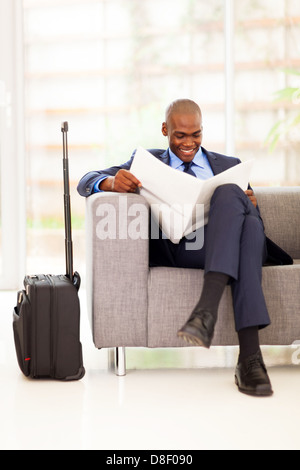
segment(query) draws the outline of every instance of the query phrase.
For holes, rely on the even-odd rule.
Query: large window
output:
[[[64,269],[64,258],[61,147],[60,122],[69,120],[70,170],[72,185],[72,201],[75,267],[84,270],[84,200],[76,194],[76,183],[85,172],[128,160],[135,146],[164,147],[168,144],[159,133],[165,108],[170,101],[179,97],[190,97],[201,105],[204,117],[204,147],[224,153],[230,147],[241,160],[256,158],[252,185],[273,184],[300,184],[299,132],[296,127],[290,135],[280,139],[272,153],[265,142],[270,130],[278,120],[288,119],[295,111],[294,102],[274,100],[274,93],[282,88],[299,85],[299,75],[287,73],[287,69],[300,70],[300,5],[298,0],[152,0],[23,0],[24,23],[27,189],[27,235],[28,271]],[[233,18],[233,29],[229,30],[227,18]],[[232,78],[231,87],[226,86],[226,76]],[[228,133],[228,120],[233,124],[232,133]]]
[[[75,267],[84,251],[84,201],[76,194],[76,183],[85,172],[128,160],[135,146],[154,147],[167,146],[160,132],[165,106],[176,97],[188,96],[201,103],[205,117],[206,145],[222,152],[225,144],[224,92],[224,0],[205,1],[175,0],[124,0],[44,1],[24,0],[27,152],[28,218],[28,265],[31,272],[48,266],[51,271],[54,262],[63,263],[64,255],[62,201],[62,186],[60,121],[69,120],[70,170],[72,182],[72,201]]]
[[[241,159],[255,158],[257,162],[255,167],[254,184],[280,184],[285,185],[300,184],[300,124],[291,127],[290,132],[284,133],[285,124],[293,121],[293,116],[299,115],[299,96],[289,97],[288,88],[300,88],[300,2],[296,0],[245,0],[234,2],[236,23],[235,30],[235,109],[236,115],[235,144],[236,152]],[[277,146],[270,152],[271,144],[275,139],[271,138],[266,146],[266,139],[271,129],[282,120],[282,132]],[[287,93],[281,93],[283,100],[276,100],[277,92],[285,89]]]

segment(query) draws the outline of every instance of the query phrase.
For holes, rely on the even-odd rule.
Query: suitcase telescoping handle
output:
[[[72,282],[73,280],[73,252],[71,218],[71,211],[70,192],[69,175],[68,152],[68,142],[67,138],[68,126],[68,122],[63,122],[61,125],[61,129],[63,136],[63,168],[64,190],[64,207],[65,229],[65,243],[66,265],[66,274]]]
[[[61,127],[63,138],[63,168],[64,190],[64,208],[65,230],[65,245],[66,267],[66,274],[67,276],[75,286],[77,290],[79,290],[81,282],[80,276],[78,272],[74,273],[73,268],[73,248],[72,237],[71,214],[70,187],[69,178],[69,170],[68,147],[68,141],[67,137],[68,129],[68,122],[62,122]]]

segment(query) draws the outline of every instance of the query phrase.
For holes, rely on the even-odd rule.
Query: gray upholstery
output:
[[[148,240],[144,237],[134,240],[124,235],[140,208],[144,208],[144,216],[149,212],[145,199],[136,194],[99,193],[87,198],[87,243],[88,255],[87,266],[88,300],[94,343],[97,348],[139,346],[154,348],[159,347],[174,347],[187,346],[184,342],[177,338],[177,331],[187,319],[197,301],[201,291],[203,274],[201,270],[159,267],[149,269],[148,258]],[[261,344],[272,345],[286,345],[300,339],[300,188],[257,188],[255,191],[265,226],[266,235],[288,252],[294,259],[294,266],[269,266],[263,268],[263,288],[272,324],[260,333]],[[230,287],[227,287],[221,301],[213,345],[237,345],[237,336],[235,331]],[[105,240],[99,238],[99,231],[103,224],[104,216],[112,208],[117,222],[115,228],[113,221],[111,227],[116,230],[116,237],[112,234]]]

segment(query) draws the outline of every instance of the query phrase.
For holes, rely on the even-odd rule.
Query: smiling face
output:
[[[191,162],[198,151],[202,143],[202,132],[203,130],[201,113],[197,112],[190,113],[186,112],[184,113],[172,112],[167,121],[162,124],[162,132],[164,136],[168,137],[169,142],[169,146],[172,151],[178,158],[184,162]]]

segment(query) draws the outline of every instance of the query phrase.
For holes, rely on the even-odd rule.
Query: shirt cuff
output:
[[[103,192],[100,188],[100,184],[103,183],[101,182],[108,178],[108,176],[104,176],[100,178],[99,178],[94,185],[93,189],[93,193]]]

